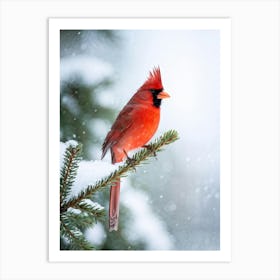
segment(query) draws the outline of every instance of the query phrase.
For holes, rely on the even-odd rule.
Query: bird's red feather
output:
[[[139,90],[152,89],[162,89],[163,87],[161,77],[160,67],[156,67],[152,70],[154,71],[150,71],[149,76],[143,85],[141,86]]]
[[[148,78],[133,96],[117,117],[110,131],[106,137],[102,147],[102,159],[108,150],[111,150],[112,163],[115,163],[123,161],[129,151],[143,146],[152,138],[158,127],[160,119],[160,108],[153,105],[153,96],[150,90],[162,90],[163,88],[159,66],[151,71]],[[118,226],[119,206],[120,183],[119,181],[111,187],[110,198],[109,223],[110,230],[117,230]]]

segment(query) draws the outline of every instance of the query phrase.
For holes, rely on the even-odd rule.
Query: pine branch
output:
[[[78,164],[79,163],[81,159],[80,154],[81,154],[82,146],[80,145],[73,146],[75,145],[70,144],[66,149],[64,156],[63,166],[61,170],[60,179],[60,205],[62,205],[66,198],[69,194],[71,192],[71,188],[73,184],[77,174]]]
[[[125,163],[107,177],[98,181],[98,182],[93,185],[89,185],[86,189],[82,191],[75,197],[68,200],[69,201],[61,203],[61,213],[66,212],[68,208],[72,207],[76,209],[82,200],[91,198],[94,193],[112,184],[122,177],[125,177],[128,172],[135,170],[136,166],[140,165],[140,164],[145,162],[149,157],[154,156],[158,152],[162,150],[164,146],[170,144],[175,141],[179,139],[177,131],[173,130],[170,130],[166,132],[152,143],[145,148],[141,149],[140,151],[133,155],[133,157],[126,160]]]
[[[76,208],[87,214],[92,219],[93,219],[96,223],[97,219],[101,219],[105,216],[105,212],[104,207],[103,207],[96,203],[94,203],[90,200],[82,200],[82,202],[77,205]]]
[[[73,208],[69,208],[66,212],[60,214],[60,230],[61,242],[66,243],[67,249],[72,250],[90,250],[95,248],[85,238],[83,232],[86,229],[90,228],[98,219],[102,218],[105,214],[104,208],[98,204],[94,203],[90,200],[83,200],[77,205]],[[81,160],[81,155],[82,146],[77,144],[70,144],[66,149],[64,154],[64,158],[63,167],[61,168],[60,185],[60,206],[67,201],[67,198],[75,181],[78,169],[78,165]]]
[[[74,250],[91,250],[95,248],[85,239],[85,238],[83,234],[78,226],[82,224],[81,217],[77,219],[73,219],[73,215],[68,213],[65,213],[61,215],[60,231],[61,235],[62,236],[68,241],[69,249]],[[77,224],[77,220],[78,220],[80,224],[79,225],[75,224],[76,222]]]

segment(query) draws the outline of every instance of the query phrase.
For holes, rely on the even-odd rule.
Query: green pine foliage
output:
[[[71,197],[71,189],[75,181],[80,161],[81,161],[82,145],[70,144],[65,150],[63,164],[60,174],[60,205],[61,209],[60,218],[61,249],[76,250],[89,250],[94,249],[93,245],[84,238],[84,231],[94,225],[98,220],[103,218],[105,214],[104,208],[98,204],[89,199],[80,200],[78,203],[73,204],[73,207],[65,207]]]
[[[65,150],[63,165],[61,169],[60,188],[60,225],[61,249],[76,250],[90,250],[94,249],[94,244],[91,244],[84,236],[84,231],[93,226],[97,221],[102,220],[105,214],[104,208],[97,203],[92,201],[93,197],[100,191],[104,190],[109,186],[122,177],[126,177],[129,172],[136,170],[136,167],[145,162],[148,158],[156,155],[156,153],[162,150],[164,146],[170,144],[178,139],[178,133],[174,130],[170,130],[157,139],[152,143],[138,152],[134,154],[132,158],[128,158],[119,168],[106,177],[98,181],[92,185],[88,186],[77,195],[73,197],[71,195],[71,188],[74,184],[81,157],[81,145],[70,144]]]
[[[86,239],[83,234],[83,233],[79,227],[79,226],[82,222],[80,221],[83,220],[82,214],[80,218],[80,216],[76,215],[76,217],[72,216],[72,215],[68,213],[61,214],[60,219],[60,221],[61,249],[76,250],[90,250],[94,249],[93,245],[89,242]]]
[[[64,155],[63,166],[60,173],[60,201],[61,205],[65,201],[67,196],[70,194],[71,188],[74,182],[75,178],[77,174],[78,164],[81,159],[80,155],[81,153],[82,146],[80,145],[76,146],[70,145],[69,146],[66,150]]]

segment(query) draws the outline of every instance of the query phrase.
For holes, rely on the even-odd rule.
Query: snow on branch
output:
[[[135,154],[134,154],[132,158],[128,158],[123,165],[119,166],[119,168],[113,172],[108,176],[100,180],[93,185],[89,185],[86,189],[81,191],[76,197],[70,199],[65,203],[61,204],[61,212],[65,212],[70,207],[75,207],[75,205],[79,204],[83,199],[87,199],[91,197],[95,192],[100,190],[108,186],[110,186],[115,182],[122,177],[125,177],[128,172],[134,170],[139,165],[150,157],[156,155],[156,153],[162,150],[164,146],[170,144],[179,139],[177,131],[173,130],[169,130],[153,142]]]

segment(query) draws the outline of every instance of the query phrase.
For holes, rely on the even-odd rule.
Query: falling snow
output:
[[[158,160],[154,160],[139,172],[125,180],[121,190],[121,201],[132,210],[134,217],[125,230],[131,241],[136,240],[144,241],[148,249],[172,248],[178,250],[219,250],[220,217],[219,130],[219,61],[219,32],[197,31],[188,32],[182,31],[171,32],[165,31],[159,32],[133,31],[123,31],[123,49],[125,56],[121,64],[118,57],[108,53],[113,62],[113,67],[85,52],[80,56],[78,51],[83,50],[92,51],[94,47],[93,42],[83,41],[79,50],[66,59],[62,57],[61,66],[61,81],[67,80],[78,74],[87,84],[97,83],[101,80],[108,77],[115,79],[115,84],[109,90],[105,89],[97,98],[100,105],[120,110],[141,83],[145,74],[155,65],[160,65],[162,71],[164,86],[171,96],[170,100],[163,102],[161,110],[161,122],[156,137],[171,127],[179,132],[180,140],[167,148],[164,152],[157,155]],[[110,173],[116,167],[108,163],[111,155],[107,155],[104,162],[98,161],[82,162],[78,172],[78,176],[73,195],[83,188]],[[87,120],[96,133],[98,139],[102,140],[112,124],[97,120],[94,124]],[[89,230],[89,237],[99,236],[94,243],[102,244],[104,237],[104,228],[99,224],[95,233]],[[92,149],[92,158],[100,158],[101,146],[95,145]],[[68,106],[75,106],[72,100],[64,100]],[[158,53],[158,45],[165,46],[162,51]],[[176,71],[169,65],[173,65],[176,60]],[[93,108],[93,113],[98,113],[98,108]],[[147,55],[143,60],[143,52]],[[142,186],[146,193],[141,191]]]

